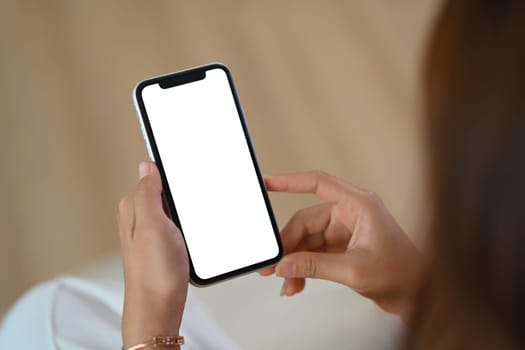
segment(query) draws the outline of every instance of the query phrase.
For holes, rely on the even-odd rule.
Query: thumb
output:
[[[150,191],[156,193],[162,191],[162,184],[159,171],[155,163],[148,161],[144,161],[139,164],[139,182],[137,188],[138,189]]]
[[[276,272],[277,276],[288,278],[310,278],[323,279],[346,285],[350,285],[350,269],[348,257],[344,254],[325,253],[313,252],[296,252],[285,256],[276,266]]]
[[[137,222],[141,221],[151,222],[145,218],[148,218],[153,221],[158,220],[160,214],[164,214],[162,198],[162,184],[159,172],[154,163],[148,162],[142,162],[139,167],[140,179],[133,192],[133,196],[134,200],[136,217]]]

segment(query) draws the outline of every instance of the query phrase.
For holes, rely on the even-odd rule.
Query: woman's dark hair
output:
[[[425,108],[429,149],[429,186],[433,208],[431,231],[428,238],[431,272],[422,289],[418,310],[413,320],[415,337],[424,349],[525,349],[525,0],[450,0],[445,4],[428,49],[425,70]]]

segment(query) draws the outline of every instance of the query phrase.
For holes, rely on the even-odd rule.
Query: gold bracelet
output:
[[[174,348],[176,347],[180,349],[180,346],[184,344],[184,336],[155,336],[151,340],[141,343],[137,344],[127,348],[122,347],[122,350],[138,350],[146,348],[151,346],[156,347]]]

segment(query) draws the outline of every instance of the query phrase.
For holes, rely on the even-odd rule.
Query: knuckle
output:
[[[368,194],[369,199],[373,202],[380,202],[380,197],[377,193],[373,191],[369,191]]]
[[[381,198],[376,192],[372,191],[367,191],[365,195],[365,205],[366,207],[371,209],[376,208],[382,205],[383,203]]]
[[[362,278],[359,273],[359,271],[355,271],[351,266],[346,268],[343,275],[344,280],[344,284],[356,290],[362,290],[362,288],[361,284]]]
[[[131,203],[131,200],[129,194],[121,198],[118,204],[118,209],[117,218],[119,214],[120,213],[124,212],[130,207]]]
[[[290,217],[289,223],[286,227],[287,230],[296,230],[302,228],[300,227],[304,227],[305,223],[308,219],[308,214],[309,216],[308,210],[304,209],[301,209],[294,213],[291,218]]]
[[[330,181],[330,175],[327,173],[321,170],[312,170],[310,173],[314,180],[315,185],[314,186],[310,191],[310,192],[315,193],[317,193],[322,183],[326,183]]]
[[[305,262],[305,276],[309,278],[315,278],[317,275],[317,265],[313,256],[309,254],[306,259]]]
[[[171,232],[175,232],[180,234],[181,232],[177,225],[170,219],[166,217],[165,216],[165,220],[162,220],[163,224],[163,229],[164,229]]]
[[[317,169],[313,170],[312,171],[313,176],[319,180],[322,180],[327,178],[330,176],[327,173],[321,170]]]
[[[151,188],[149,183],[147,180],[147,178],[143,178],[137,185],[134,192],[134,197],[139,198],[147,197],[151,191]]]
[[[295,222],[299,222],[303,220],[306,215],[306,211],[305,209],[301,209],[294,213],[290,221]]]
[[[300,211],[298,211],[294,213],[291,217],[289,221],[291,223],[296,222],[300,216]]]
[[[135,190],[135,194],[139,196],[145,195],[148,191],[148,187],[146,181],[141,180],[137,185]]]

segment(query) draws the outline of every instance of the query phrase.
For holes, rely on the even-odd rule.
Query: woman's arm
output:
[[[187,253],[181,233],[163,210],[161,178],[156,167],[152,162],[143,162],[139,166],[140,180],[136,187],[119,202],[118,221],[124,269],[125,287],[125,297],[122,324],[123,345],[127,347],[149,340],[156,336],[178,336],[187,293],[189,277],[189,269]]]

